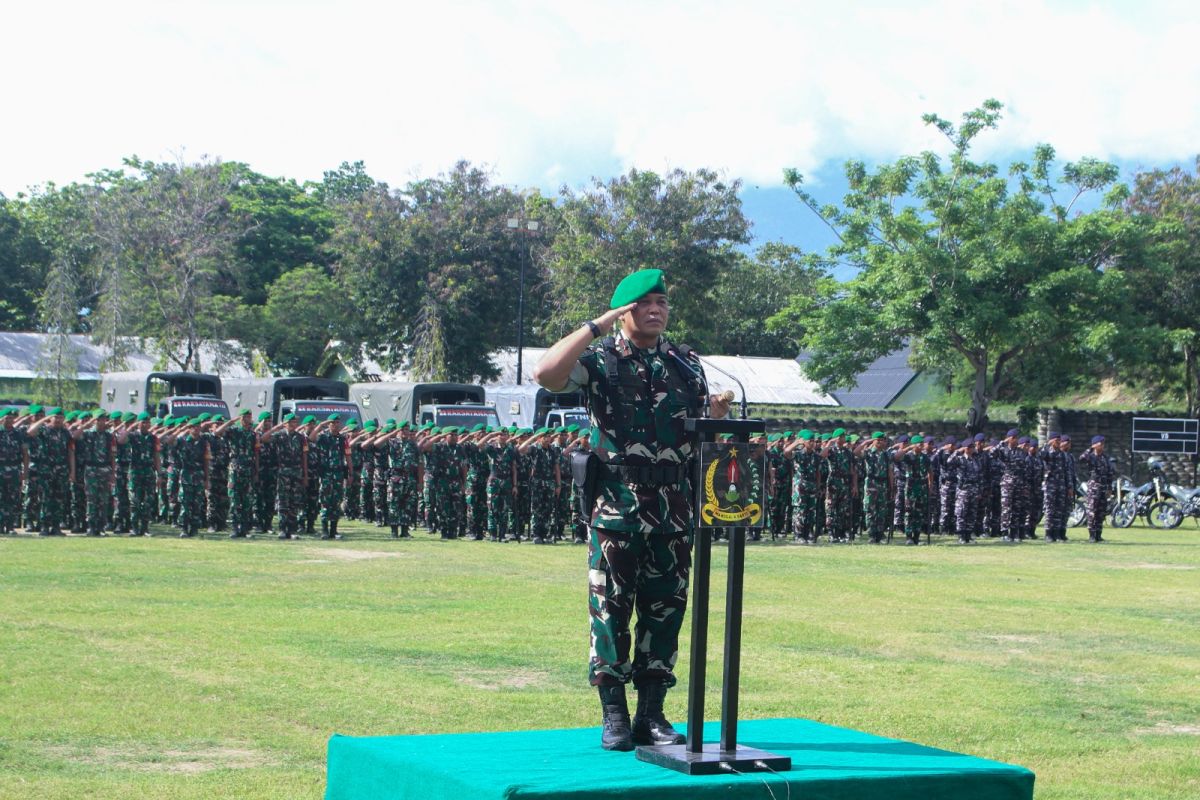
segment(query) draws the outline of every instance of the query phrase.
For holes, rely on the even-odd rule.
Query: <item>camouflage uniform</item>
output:
[[[40,471],[40,440],[36,437],[30,437],[25,429],[22,429],[26,438],[26,453],[28,457],[28,463],[22,497],[22,511],[24,518],[24,523],[27,530],[40,528],[41,507],[39,489],[41,483],[38,478]]]
[[[155,435],[134,430],[127,434],[126,448],[129,458],[128,483],[128,491],[130,499],[130,525],[133,533],[148,535],[150,522],[155,518],[155,494],[157,487],[157,478],[154,467],[154,458],[157,442]]]
[[[504,445],[490,444],[485,448],[489,463],[489,472],[486,485],[487,503],[487,529],[489,537],[494,541],[504,541],[507,537],[513,492],[512,469],[518,454],[515,447],[510,441]]]
[[[208,444],[204,436],[186,432],[176,438],[174,455],[179,487],[179,522],[183,536],[190,536],[195,534],[205,522],[205,455]]]
[[[954,503],[955,529],[961,542],[969,542],[977,526],[978,502],[983,466],[981,460],[973,453],[958,451],[949,459],[948,464],[955,472],[955,499]]]
[[[227,526],[229,507],[229,493],[228,489],[230,456],[229,447],[224,437],[209,432],[204,434],[210,453],[210,475],[207,496],[207,514],[208,524],[211,529],[218,531],[224,530]]]
[[[591,445],[602,465],[592,509],[589,550],[589,605],[591,620],[590,682],[597,686],[629,683],[674,686],[679,632],[685,612],[690,568],[691,498],[686,472],[694,449],[684,430],[684,419],[698,413],[702,399],[702,368],[694,352],[676,356],[665,339],[650,349],[638,349],[620,333],[585,351],[571,372],[566,391],[585,388],[592,422]],[[636,605],[637,620],[632,639],[629,627]],[[685,374],[679,357],[688,359],[691,374]]]
[[[516,458],[517,466],[517,481],[515,486],[516,492],[510,507],[509,529],[513,538],[519,541],[527,534],[530,512],[530,457],[529,453],[523,454],[518,450]]]
[[[259,529],[262,533],[267,533],[272,527],[275,509],[278,475],[278,466],[275,445],[272,437],[260,435],[256,430],[255,436],[258,442],[258,466],[256,498],[256,516]]]
[[[87,534],[98,536],[107,527],[112,497],[114,436],[111,431],[92,428],[82,432],[76,443],[76,474],[82,472],[85,497],[85,518]]]
[[[379,447],[386,448],[389,465],[388,517],[391,525],[399,528],[401,534],[407,536],[409,527],[415,524],[417,508],[417,484],[420,453],[414,440],[394,437]]]
[[[792,487],[793,525],[794,538],[798,541],[815,542],[817,531],[817,516],[820,503],[820,481],[822,469],[822,460],[818,452],[807,452],[801,448],[793,451]]]
[[[1043,452],[1044,473],[1043,482],[1043,502],[1046,537],[1051,540],[1066,540],[1066,522],[1068,514],[1068,500],[1071,476],[1073,472],[1069,455],[1059,450],[1048,448]]]
[[[22,508],[21,487],[21,474],[24,464],[24,450],[28,438],[25,430],[16,428],[6,429],[0,422],[0,533],[6,534],[11,533],[20,525]]]
[[[256,516],[257,484],[257,475],[255,471],[255,452],[258,437],[252,429],[242,427],[236,423],[223,433],[229,456],[228,485],[227,487],[231,522],[234,536],[246,536],[253,526]]]
[[[350,467],[343,505],[343,516],[354,521],[360,517],[361,499],[361,480],[362,466],[366,455],[361,447],[355,445],[350,447]]]
[[[545,542],[551,536],[557,501],[555,493],[557,488],[556,468],[558,461],[556,453],[543,442],[529,450],[530,474],[531,529],[534,542]]]
[[[908,478],[908,463],[901,459],[894,462],[894,494],[892,498],[893,507],[892,528],[898,531],[906,531],[906,490]],[[899,444],[889,451],[894,454],[899,452]]]
[[[173,438],[162,450],[162,455],[166,462],[166,476],[164,484],[164,497],[161,512],[163,521],[177,525],[179,513],[179,473],[176,456],[176,439]]]
[[[462,449],[461,445],[438,442],[433,445],[431,452],[436,470],[432,496],[433,510],[436,514],[437,530],[443,538],[457,538],[465,527],[465,511],[464,506]]]
[[[888,526],[891,507],[889,492],[890,488],[889,477],[891,473],[892,457],[888,449],[878,450],[869,447],[862,455],[864,482],[864,511],[869,541],[878,543],[882,541]]]
[[[905,454],[903,458],[906,468],[905,509],[905,536],[908,541],[918,542],[928,520],[929,480],[931,469],[930,456],[922,450],[916,450]]]
[[[277,461],[276,509],[281,521],[281,537],[299,534],[299,517],[305,501],[304,471],[307,446],[307,439],[301,432],[283,429],[272,434],[271,441]]]
[[[951,534],[955,533],[954,522],[957,470],[949,463],[954,454],[954,450],[939,449],[934,457],[937,463],[938,481],[937,486],[939,515],[936,529],[943,534]]]
[[[370,472],[370,503],[374,516],[368,519],[373,519],[378,526],[389,525],[388,510],[389,467],[388,460],[388,454],[386,448],[377,448],[371,451],[372,466]]]
[[[42,533],[61,533],[61,527],[66,517],[69,487],[69,475],[68,456],[71,446],[70,435],[66,428],[54,428],[48,423],[38,429],[35,443],[32,448],[37,454],[37,469],[33,479],[37,484],[35,489],[39,514],[38,527]]]
[[[1000,507],[999,520],[1000,532],[1006,540],[1019,541],[1023,538],[1022,511],[1028,500],[1026,482],[1026,453],[1003,442],[991,450],[993,470],[999,474],[999,485]]]
[[[1093,541],[1102,541],[1103,520],[1107,512],[1108,495],[1116,475],[1116,471],[1110,458],[1104,454],[1098,454],[1090,448],[1081,455],[1079,461],[1088,467],[1090,471],[1086,486],[1085,504],[1087,511],[1089,537]]]
[[[346,477],[345,436],[324,429],[316,438],[310,456],[310,466],[315,466],[319,480],[319,491],[320,513],[323,527],[331,526],[329,535],[333,535],[340,517]]]
[[[377,510],[374,503],[374,475],[375,465],[373,448],[363,453],[359,477],[359,506],[361,518],[369,522],[378,521]]]
[[[791,502],[792,464],[791,460],[785,457],[780,447],[768,449],[768,465],[772,479],[773,492],[769,507],[769,526],[772,539],[785,537],[791,528],[791,518],[792,506]],[[756,537],[760,534],[756,528],[752,533]]]
[[[81,468],[77,468],[75,473],[74,480],[69,482],[68,501],[64,518],[64,524],[69,526],[72,532],[83,532],[86,527],[86,513],[87,497],[85,480],[87,472]],[[74,450],[75,446],[73,442],[68,446]]]
[[[486,491],[489,463],[486,453],[475,442],[466,447],[465,456],[467,463],[467,471],[465,487],[466,517],[467,530],[471,538],[478,540],[483,538],[487,528],[487,496]]]
[[[851,530],[851,513],[853,456],[849,448],[844,446],[835,446],[830,449],[826,459],[828,471],[826,483],[826,516],[829,535],[832,541],[848,541]]]
[[[128,481],[130,462],[129,444],[127,438],[125,442],[116,442],[116,452],[114,480],[111,492],[111,522],[109,528],[128,534],[131,530],[131,516],[130,497]]]
[[[572,510],[574,506],[572,502],[573,488],[571,479],[570,458],[564,447],[554,444],[551,448],[559,465],[560,479],[556,501],[553,527],[555,540],[561,540],[564,536],[565,529],[572,520]]]

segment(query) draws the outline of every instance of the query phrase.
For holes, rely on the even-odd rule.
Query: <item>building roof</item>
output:
[[[0,378],[33,379],[37,377],[38,366],[48,334],[32,332],[0,332]],[[100,380],[101,365],[110,352],[107,348],[94,344],[87,335],[71,335],[70,340],[78,356],[78,380]],[[230,359],[220,347],[207,344],[200,347],[201,371],[232,377],[251,377],[253,373],[241,363]],[[132,340],[132,352],[125,358],[127,371],[146,372],[155,370],[160,363],[158,357],[145,352],[147,343]],[[236,342],[228,341],[226,349],[237,346]]]
[[[857,376],[855,386],[835,390],[831,393],[844,408],[888,408],[912,381],[918,376],[919,372],[909,365],[911,346],[907,342],[903,347],[876,360]],[[795,360],[802,364],[810,359],[806,352]]]
[[[747,403],[761,404],[837,406],[837,400],[821,390],[819,386],[803,374],[796,360],[784,359],[716,355],[702,357],[711,393],[718,393],[731,389],[739,399],[742,395],[735,381],[724,375],[722,371],[734,376],[745,385]],[[507,348],[491,353],[491,359],[500,371],[499,377],[486,385],[516,383],[516,348]],[[523,348],[523,379],[530,382],[533,368],[546,352],[547,348]]]

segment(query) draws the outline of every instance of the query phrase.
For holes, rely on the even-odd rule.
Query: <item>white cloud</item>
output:
[[[755,183],[776,184],[785,165],[812,171],[830,160],[891,157],[943,144],[919,119],[928,110],[953,118],[992,95],[1008,106],[1002,128],[979,143],[986,154],[1002,155],[1047,140],[1067,158],[1090,155],[1156,163],[1192,157],[1200,131],[1200,14],[1179,3],[856,3],[837,9],[819,2],[670,3],[448,2],[438,4],[274,2],[20,4],[7,12],[0,48],[7,55],[6,120],[0,131],[0,191],[11,194],[34,182],[79,180],[86,171],[116,165],[123,154],[162,159],[179,150],[246,161],[262,172],[312,179],[343,160],[365,159],[372,175],[396,184],[445,169],[461,158],[492,164],[502,182],[551,188],[626,169],[713,166]]]

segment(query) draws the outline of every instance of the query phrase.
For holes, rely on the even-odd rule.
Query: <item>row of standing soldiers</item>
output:
[[[265,411],[254,424],[247,413],[228,421],[219,415],[157,419],[145,413],[68,412],[31,406],[24,415],[3,412],[0,428],[0,530],[9,534],[18,527],[50,537],[68,530],[98,536],[107,531],[149,536],[151,522],[175,524],[183,537],[231,528],[233,538],[271,531],[277,514],[280,539],[314,534],[319,520],[322,538],[337,538],[340,518],[363,519],[391,529],[393,537],[407,538],[412,527],[424,526],[446,538],[466,537],[502,541],[530,538],[537,544],[561,540],[570,526],[573,541],[584,541],[585,524],[574,512],[568,462],[570,450],[589,446],[576,426],[536,430],[477,426],[469,431],[406,423],[343,424],[336,413],[320,423],[312,416],[300,420],[289,414],[277,425]]]
[[[879,432],[859,439],[840,428],[830,433],[788,432],[766,436],[769,504],[766,526],[774,539],[792,534],[797,541],[814,544],[823,534],[836,543],[851,540],[864,531],[870,543],[879,543],[895,532],[903,532],[908,545],[919,545],[921,534],[954,534],[965,544],[982,535],[1014,542],[1035,538],[1035,528],[1044,520],[1048,541],[1066,541],[1067,520],[1075,501],[1077,469],[1069,437],[1052,433],[1044,446],[1012,429],[1002,441],[989,441],[981,434],[961,441],[953,437],[938,442],[919,435],[890,438]],[[1096,437],[1079,460],[1088,472],[1087,499],[1089,539],[1101,542],[1101,530],[1115,471],[1104,451],[1103,437]]]

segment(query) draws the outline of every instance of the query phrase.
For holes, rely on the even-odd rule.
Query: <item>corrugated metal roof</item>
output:
[[[32,332],[0,332],[0,378],[32,379],[36,377],[43,346],[48,338],[47,334]],[[78,380],[100,380],[100,365],[109,354],[108,350],[91,342],[90,338],[84,335],[72,335],[70,339],[78,355]],[[210,345],[202,345],[200,354],[201,371],[232,377],[252,377],[252,372],[240,363],[232,363],[222,357],[218,349]],[[127,356],[128,371],[143,372],[154,370],[158,359],[137,348]],[[228,342],[230,346],[237,342]]]
[[[797,361],[790,359],[761,358],[737,356],[703,356],[710,389],[715,394],[731,389],[739,399],[741,394],[736,382],[721,374],[721,370],[736,377],[745,385],[748,403],[760,404],[837,406],[837,400],[822,391],[816,383],[804,376]],[[500,376],[489,385],[516,383],[516,348],[507,348],[492,353],[491,359],[500,371]],[[532,370],[546,352],[547,348],[523,348],[523,377],[526,382],[532,382]]]
[[[844,408],[888,408],[919,373],[908,364],[911,351],[911,345],[905,344],[902,348],[879,358],[858,375],[854,387],[842,389],[835,389],[832,394]],[[808,354],[802,354],[795,360],[801,364],[808,360]]]

